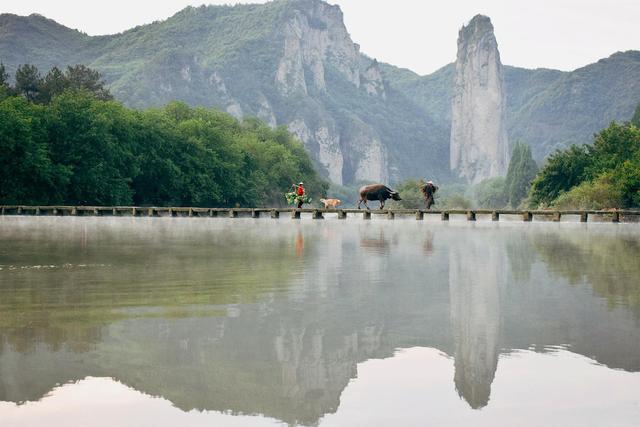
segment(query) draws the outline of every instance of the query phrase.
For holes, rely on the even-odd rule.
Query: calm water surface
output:
[[[0,217],[0,426],[211,426],[318,425],[325,426],[522,425],[640,426],[640,225],[499,222],[365,221],[353,218],[344,221],[154,218],[30,218]]]

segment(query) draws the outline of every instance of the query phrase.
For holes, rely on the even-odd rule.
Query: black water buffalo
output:
[[[373,201],[377,200],[380,201],[380,209],[383,209],[384,207],[385,200],[390,199],[397,200],[397,201],[401,200],[399,193],[395,191],[382,184],[373,184],[364,186],[359,189],[359,194],[360,198],[357,206],[359,210],[362,202],[364,202],[366,208],[369,209],[367,202],[367,200]]]

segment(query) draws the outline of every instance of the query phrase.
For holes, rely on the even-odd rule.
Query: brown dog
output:
[[[339,205],[341,204],[341,200],[337,199],[320,199],[319,201],[324,204],[325,208],[326,209],[330,207],[334,208],[334,209]]]

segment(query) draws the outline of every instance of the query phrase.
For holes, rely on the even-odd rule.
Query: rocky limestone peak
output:
[[[381,71],[378,63],[375,58],[370,65],[366,68],[362,74],[361,78],[362,86],[368,94],[381,97],[386,100],[386,94],[385,87]]]
[[[472,183],[477,183],[489,177],[502,176],[506,174],[509,158],[509,148],[506,129],[506,101],[503,68],[500,57],[492,23],[487,16],[477,15],[459,31],[457,59],[452,101],[452,112],[450,150],[450,167],[461,177]]]
[[[277,84],[285,95],[296,93],[308,94],[309,88],[307,82],[312,82],[314,91],[325,92],[326,88],[325,71],[327,66],[332,66],[350,82],[356,86],[360,87],[359,47],[352,41],[344,24],[342,12],[338,6],[334,6],[318,0],[299,0],[290,2],[292,6],[291,15],[282,29],[284,42],[283,53],[278,65],[275,78]]]

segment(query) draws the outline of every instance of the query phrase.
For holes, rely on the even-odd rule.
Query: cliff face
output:
[[[383,81],[379,73],[375,74],[376,62],[366,69],[361,69],[359,46],[352,41],[343,22],[342,12],[339,7],[316,1],[303,1],[295,4],[280,34],[283,46],[275,75],[275,84],[284,102],[298,102],[302,99],[313,99],[311,110],[297,109],[281,116],[280,121],[305,144],[332,182],[339,184],[361,181],[371,181],[386,182],[389,176],[386,150],[377,133],[371,126],[357,117],[346,118],[337,116],[327,109],[322,97],[330,96],[336,89],[336,80],[366,95],[385,98]],[[361,89],[363,79],[367,85]],[[328,82],[328,74],[334,76]]]
[[[307,80],[318,92],[326,91],[325,69],[326,65],[335,67],[345,79],[357,87],[360,85],[360,72],[358,60],[359,47],[352,42],[344,24],[342,13],[338,6],[333,6],[320,2],[307,2],[292,10],[292,15],[283,27],[284,45],[283,54],[279,61],[276,77],[276,82],[284,94],[292,93],[298,90],[308,95]]]
[[[490,18],[478,15],[466,26],[460,30],[458,41],[458,50],[452,104],[451,138],[450,143],[450,167],[461,177],[466,178],[469,182],[476,183],[490,177],[505,175],[509,159],[509,150],[506,129],[506,98],[504,88],[503,70]]]

